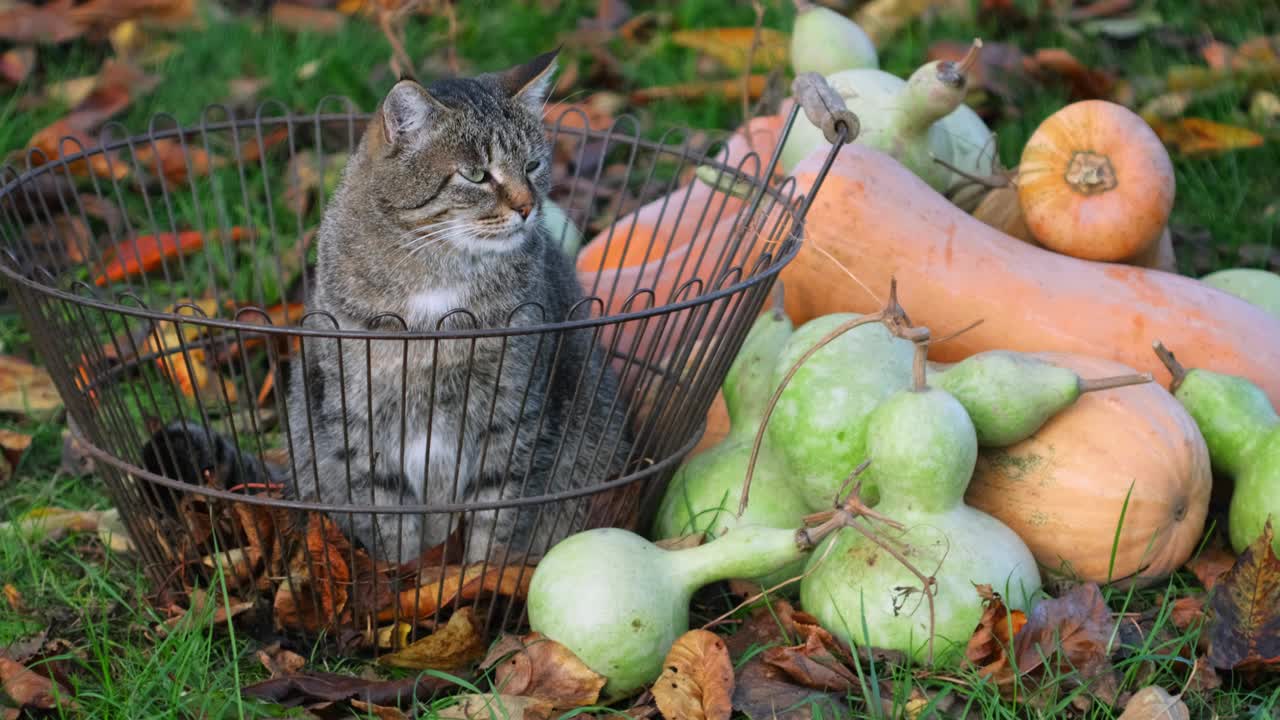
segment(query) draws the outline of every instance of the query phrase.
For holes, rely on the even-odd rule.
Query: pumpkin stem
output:
[[[1172,375],[1172,381],[1169,388],[1170,392],[1176,392],[1187,375],[1187,369],[1179,363],[1172,352],[1167,349],[1158,339],[1153,344],[1153,348],[1158,357]]]
[[[1138,374],[1130,374],[1100,378],[1082,379],[1078,382],[1078,389],[1081,394],[1097,391],[1147,383],[1152,381],[1152,377],[1148,372]]]
[[[1090,151],[1077,151],[1072,156],[1065,173],[1064,180],[1075,192],[1088,196],[1104,193],[1117,187],[1118,183],[1117,175],[1109,157]]]

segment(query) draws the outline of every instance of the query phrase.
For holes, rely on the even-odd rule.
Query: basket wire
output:
[[[389,312],[376,329],[339,329],[333,317],[303,309],[312,289],[313,233],[325,205],[330,161],[354,150],[368,118],[344,98],[330,98],[309,115],[294,115],[278,103],[264,103],[250,118],[213,105],[190,127],[158,114],[141,136],[108,124],[91,147],[66,137],[56,159],[28,150],[24,167],[0,170],[0,273],[66,406],[69,422],[95,459],[155,589],[186,592],[209,584],[218,571],[238,593],[274,603],[277,629],[310,633],[328,631],[346,646],[384,651],[374,629],[408,623],[408,642],[436,627],[451,609],[470,604],[484,632],[513,631],[525,621],[517,597],[543,547],[489,548],[478,566],[458,564],[467,547],[489,540],[466,535],[478,513],[503,509],[530,515],[556,538],[593,526],[626,526],[643,532],[669,476],[701,437],[706,413],[753,321],[768,300],[777,274],[798,250],[808,198],[798,195],[793,177],[770,183],[798,109],[792,108],[772,155],[712,156],[680,128],[646,140],[636,119],[623,115],[606,128],[595,128],[574,108],[546,124],[557,158],[552,197],[590,239],[589,222],[605,223],[600,263],[578,271],[586,298],[565,318],[547,318],[539,307],[513,310],[540,314],[537,323],[482,328],[466,309],[454,310],[426,332]],[[340,368],[356,382],[371,382],[374,349],[393,344],[404,353],[505,348],[518,341],[561,348],[569,333],[586,333],[619,383],[608,410],[631,428],[631,446],[559,448],[560,452],[626,455],[622,474],[599,474],[585,487],[560,486],[477,504],[454,493],[427,503],[375,507],[353,496],[307,501],[276,492],[279,474],[299,462],[279,425],[288,421],[288,376],[304,367],[312,342],[327,341],[364,349],[365,367]],[[447,517],[448,538],[432,544],[418,537],[418,561],[398,566],[341,534],[329,517]],[[109,277],[104,267],[145,259],[139,237],[162,234],[203,239],[196,251],[161,256],[150,270]],[[746,193],[720,192],[689,176],[698,165],[713,168],[722,187],[733,182]],[[297,197],[303,172],[320,173],[311,203]],[[844,139],[833,146],[811,191],[815,193]],[[602,376],[577,378],[579,390],[602,381]],[[402,393],[435,391],[401,384]],[[645,263],[623,265],[638,252]]]

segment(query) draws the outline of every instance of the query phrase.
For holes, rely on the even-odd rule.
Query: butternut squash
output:
[[[1190,278],[1144,268],[1082,260],[1050,252],[1010,237],[965,214],[888,156],[856,144],[843,147],[805,220],[806,238],[798,255],[780,274],[786,288],[786,310],[796,325],[832,312],[873,312],[881,306],[891,278],[896,277],[902,306],[910,308],[912,322],[929,327],[940,337],[982,318],[981,325],[933,348],[933,359],[951,363],[983,350],[1056,351],[1100,356],[1152,374],[1162,385],[1170,381],[1169,373],[1150,351],[1152,341],[1177,337],[1186,364],[1244,377],[1262,387],[1275,404],[1280,398],[1280,321],[1248,303]],[[810,187],[823,161],[822,153],[814,151],[794,170],[802,191]],[[856,276],[865,287],[842,278],[829,257],[816,249],[822,248]]]

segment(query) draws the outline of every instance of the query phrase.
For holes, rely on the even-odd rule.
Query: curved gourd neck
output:
[[[807,551],[798,544],[796,530],[753,526],[738,526],[712,541],[696,547],[677,551],[668,551],[667,560],[678,585],[691,593],[698,588],[713,582],[734,578],[751,578],[766,575],[802,558]]]

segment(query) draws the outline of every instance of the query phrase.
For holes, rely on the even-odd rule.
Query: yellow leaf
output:
[[[675,31],[671,36],[672,41],[678,45],[701,52],[714,58],[732,71],[739,72],[745,68],[747,57],[753,41],[754,27],[735,27]],[[786,63],[788,57],[789,37],[786,33],[768,28],[760,28],[759,42],[752,57],[753,66],[767,68]]]
[[[1157,134],[1164,143],[1171,146],[1182,155],[1191,156],[1219,153],[1237,149],[1261,146],[1264,141],[1264,137],[1249,129],[1218,123],[1201,118],[1192,117],[1170,122],[1155,121],[1150,123]]]
[[[380,664],[417,670],[431,669],[440,670],[451,670],[462,667],[485,655],[486,646],[471,607],[465,607],[453,613],[445,627],[432,634],[422,638],[397,652],[379,658]]]

